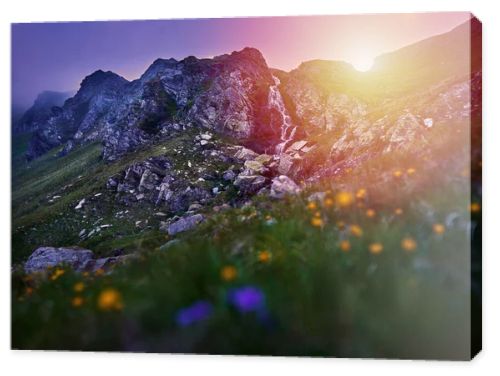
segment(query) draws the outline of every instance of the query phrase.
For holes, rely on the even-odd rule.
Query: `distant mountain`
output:
[[[13,129],[14,133],[23,133],[37,130],[47,122],[52,116],[56,115],[58,110],[53,107],[60,107],[65,103],[63,102],[74,94],[71,92],[43,91],[36,98],[32,106],[21,115],[17,120],[13,122]]]

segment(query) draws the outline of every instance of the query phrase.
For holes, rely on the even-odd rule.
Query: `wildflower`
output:
[[[416,171],[416,169],[411,167],[407,169],[407,174],[409,175],[413,175]]]
[[[469,208],[472,213],[476,213],[480,211],[481,209],[481,205],[478,203],[474,202],[469,205]]]
[[[348,240],[344,240],[340,242],[340,249],[344,252],[349,252],[351,248],[351,245],[349,241]]]
[[[370,253],[375,254],[380,254],[383,250],[383,245],[380,243],[372,243],[371,245],[370,243],[369,249]]]
[[[339,230],[344,230],[345,228],[345,222],[341,221],[338,221],[336,224]]]
[[[94,272],[95,276],[100,276],[104,275],[104,269],[100,268],[99,268]]]
[[[122,298],[120,293],[116,289],[112,288],[107,288],[101,292],[98,298],[98,308],[104,311],[119,310],[123,308]]]
[[[324,206],[327,208],[329,208],[333,206],[334,204],[334,200],[331,198],[329,197],[324,200]]]
[[[402,249],[408,252],[412,252],[413,251],[417,248],[417,244],[415,240],[413,238],[409,237],[406,237],[402,239],[401,244]]]
[[[397,178],[401,177],[402,175],[402,171],[400,170],[396,170],[393,172],[393,176]]]
[[[357,192],[356,193],[356,198],[358,199],[362,199],[366,198],[367,191],[365,190],[367,189],[362,188],[360,190],[359,188]]]
[[[82,292],[84,290],[85,286],[83,282],[78,282],[73,286],[73,290],[78,293]]]
[[[366,215],[368,218],[372,218],[375,217],[376,213],[375,210],[371,209],[369,209],[366,211]]]
[[[259,262],[266,263],[270,262],[271,260],[271,256],[272,256],[270,252],[266,250],[265,250],[258,252],[258,258]]]
[[[87,271],[86,271],[82,273],[83,278],[84,277],[88,277],[89,276],[89,272]]]
[[[357,225],[352,225],[351,224],[350,229],[351,234],[357,237],[361,237],[363,235],[363,231],[361,227]]]
[[[307,209],[311,210],[312,211],[317,209],[317,206],[315,202],[313,201],[309,202],[307,205]]]
[[[32,287],[28,286],[27,288],[26,286],[26,295],[31,295],[33,293],[34,289]]]
[[[249,312],[257,312],[265,308],[265,297],[263,292],[259,289],[255,287],[251,286],[243,286],[243,287],[229,291],[228,296],[229,303],[233,306],[240,312],[244,313]]]
[[[336,194],[336,201],[340,207],[345,207],[350,206],[353,202],[353,195],[349,192],[343,191]]]
[[[311,225],[315,227],[322,227],[323,225],[324,224],[322,219],[317,217],[313,217],[311,220]]]
[[[397,208],[394,210],[394,214],[398,215],[402,215],[403,214],[403,210],[401,208]]]
[[[76,308],[83,306],[84,300],[81,296],[76,296],[72,299],[71,304],[72,306]]]
[[[321,217],[321,212],[318,211],[314,213],[314,216],[317,217]]]
[[[177,312],[175,320],[179,326],[184,327],[191,325],[197,322],[205,320],[211,315],[213,311],[213,307],[211,303],[204,300],[200,300],[189,306],[181,309]]]
[[[444,225],[439,223],[437,223],[433,225],[433,230],[436,234],[440,235],[444,233],[446,229]]]
[[[265,218],[267,221],[272,220],[273,219],[271,215],[266,215]]]
[[[235,279],[237,275],[237,271],[235,267],[230,265],[229,265],[222,268],[220,273],[221,279],[228,282],[233,280]]]
[[[56,280],[66,272],[62,269],[59,269],[59,268],[55,270],[51,276],[50,279],[54,281],[55,280]]]

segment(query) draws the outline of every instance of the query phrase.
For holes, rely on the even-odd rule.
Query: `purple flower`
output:
[[[177,324],[183,327],[191,325],[196,322],[201,321],[206,319],[212,314],[213,308],[212,304],[208,301],[200,300],[185,308],[181,309],[177,312],[176,319]]]
[[[250,312],[260,312],[265,306],[265,297],[263,292],[259,289],[255,287],[251,286],[245,286],[235,289],[229,290],[228,299],[231,304],[239,311],[243,313]]]

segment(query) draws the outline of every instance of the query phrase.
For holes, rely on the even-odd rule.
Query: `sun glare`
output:
[[[365,72],[370,70],[372,68],[373,64],[373,59],[368,57],[359,57],[350,62],[356,70],[361,72]]]

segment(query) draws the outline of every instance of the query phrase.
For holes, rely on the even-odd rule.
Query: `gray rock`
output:
[[[293,180],[288,177],[284,175],[279,176],[274,178],[271,185],[270,192],[271,197],[280,199],[287,195],[295,195],[300,193],[301,189]]]
[[[167,231],[169,235],[174,235],[178,233],[187,231],[193,228],[197,225],[204,220],[204,216],[200,214],[196,214],[194,215],[182,218],[174,222],[169,225]]]
[[[40,272],[45,270],[49,267],[52,267],[58,265],[67,265],[78,271],[80,271],[84,269],[87,262],[93,259],[93,252],[90,250],[79,248],[68,248],[62,247],[58,248],[54,247],[40,247],[34,251],[25,263],[24,268],[27,273]]]
[[[238,151],[234,154],[234,157],[240,160],[246,161],[255,159],[258,155],[257,153],[252,150],[249,149],[244,147],[240,147]]]
[[[254,194],[266,185],[267,180],[264,176],[258,175],[247,175],[242,173],[234,180],[234,185],[238,187],[241,192],[245,194]]]
[[[282,154],[280,157],[278,168],[279,173],[285,175],[289,173],[293,165],[294,161],[292,157],[286,154]]]
[[[224,180],[229,181],[233,181],[235,179],[236,175],[236,173],[235,172],[231,170],[228,170],[224,172],[222,176]]]

